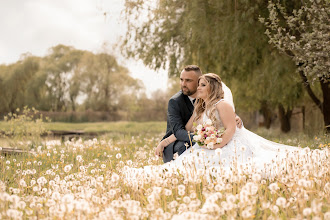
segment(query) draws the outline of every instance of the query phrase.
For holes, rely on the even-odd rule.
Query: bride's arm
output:
[[[196,115],[195,116],[195,112],[194,112],[185,126],[185,129],[188,131],[193,132],[193,122]]]
[[[225,102],[221,102],[216,105],[216,107],[218,112],[221,120],[225,128],[225,132],[222,136],[222,142],[219,144],[214,145],[216,149],[217,148],[221,148],[227,144],[232,138],[236,130],[236,125],[235,114],[232,107],[229,103]]]

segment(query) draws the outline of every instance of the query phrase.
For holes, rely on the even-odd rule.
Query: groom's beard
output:
[[[190,90],[186,87],[181,87],[181,90],[184,95],[190,96],[196,93],[197,89],[196,91],[192,91]]]

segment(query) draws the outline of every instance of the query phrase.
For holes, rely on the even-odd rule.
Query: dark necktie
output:
[[[194,99],[192,100],[193,106],[194,104],[196,100],[197,99]]]

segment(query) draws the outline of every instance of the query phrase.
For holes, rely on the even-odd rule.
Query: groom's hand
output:
[[[238,128],[242,128],[242,121],[240,117],[236,115],[235,120],[236,118],[236,125]]]
[[[157,156],[162,157],[163,153],[165,147],[163,145],[162,140],[158,145],[155,150],[155,156]]]

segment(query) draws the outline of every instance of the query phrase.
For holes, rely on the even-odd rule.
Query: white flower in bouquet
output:
[[[197,131],[201,131],[203,127],[201,124],[200,124],[196,127]]]
[[[194,141],[197,141],[201,140],[202,136],[200,135],[194,135],[193,137]]]
[[[209,119],[206,121],[206,125],[212,125],[212,121],[213,120]]]
[[[214,144],[215,143],[211,142],[209,143],[208,143],[206,147],[208,148],[206,149],[213,149],[214,148]]]

